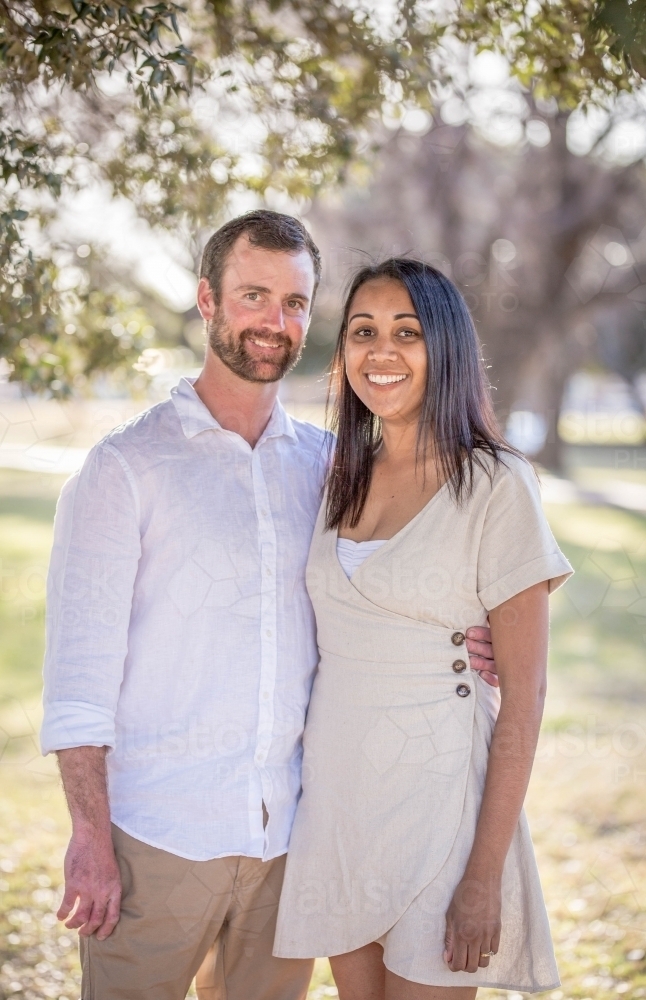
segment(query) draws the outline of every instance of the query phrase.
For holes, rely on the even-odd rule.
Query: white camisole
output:
[[[381,539],[359,542],[349,539],[337,538],[337,555],[339,562],[349,580],[354,573],[364,561],[369,556],[382,546],[386,540]]]

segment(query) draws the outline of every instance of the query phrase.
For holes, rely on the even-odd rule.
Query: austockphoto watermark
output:
[[[373,600],[404,602],[420,600],[427,604],[432,601],[433,615],[436,621],[461,621],[469,624],[479,624],[484,610],[476,595],[476,582],[473,569],[467,565],[439,565],[435,562],[429,562],[428,555],[423,549],[416,555],[399,556],[395,554],[387,564],[376,564],[371,567],[370,588]],[[307,585],[310,596],[314,601],[321,597],[338,597],[339,592],[337,567],[328,569],[323,566],[311,565],[307,571]],[[507,574],[496,556],[481,559],[479,569],[481,590]]]
[[[271,767],[276,772],[284,770],[287,777],[292,770],[298,774],[299,751],[302,722],[290,722],[281,727],[279,732],[244,725],[233,719],[213,723],[192,713],[185,718],[162,721],[142,721],[122,722],[118,725],[115,738],[116,752],[120,762],[129,761],[188,759],[196,761],[211,761],[218,778],[232,778],[249,772],[258,765]],[[76,733],[70,728],[66,731],[67,704],[60,711],[56,703],[50,703],[49,709],[52,720],[63,738],[68,731],[71,745],[78,745],[75,741]],[[273,765],[271,757],[278,757],[279,763]]]
[[[630,761],[635,761],[646,753],[646,728],[634,720],[625,720],[612,725],[602,721],[595,715],[588,715],[583,721],[569,721],[543,729],[540,736],[536,754],[536,760],[547,760],[559,757],[573,759],[588,757],[592,760],[608,760],[614,757],[622,758],[626,763],[622,767],[628,767],[627,777],[631,769]],[[617,765],[617,774],[619,777],[622,765]]]
[[[423,874],[417,878],[404,878],[393,875],[390,879],[375,873],[362,878],[325,879],[315,878],[303,880],[298,887],[295,902],[295,911],[302,916],[343,916],[364,914],[377,916],[405,910],[414,899],[415,912],[429,921],[429,926],[436,926],[443,936],[447,908],[452,901],[463,914],[477,917],[487,910],[491,896],[490,886],[483,880],[470,879],[456,886],[455,881],[444,880],[440,877],[430,880]],[[513,902],[515,887],[502,883],[502,904],[504,909],[506,901]]]

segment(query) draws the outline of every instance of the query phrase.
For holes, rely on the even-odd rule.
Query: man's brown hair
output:
[[[321,254],[305,226],[297,219],[288,215],[264,209],[258,209],[233,219],[226,223],[211,236],[203,251],[200,270],[200,278],[206,278],[217,303],[220,299],[222,275],[233,246],[241,235],[247,235],[250,245],[276,252],[298,253],[305,250],[309,253],[313,264],[315,280],[314,295],[321,276]]]

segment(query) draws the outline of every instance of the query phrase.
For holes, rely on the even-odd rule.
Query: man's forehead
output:
[[[243,234],[235,243],[227,259],[222,277],[231,288],[243,284],[266,285],[288,275],[313,280],[314,270],[312,258],[305,248],[295,252],[268,249],[250,244],[247,234]]]

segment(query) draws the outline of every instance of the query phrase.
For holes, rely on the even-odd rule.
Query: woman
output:
[[[538,736],[544,698],[548,632],[548,595],[572,573],[543,516],[536,477],[531,466],[504,441],[495,426],[473,324],[461,294],[441,272],[411,259],[392,259],[359,272],[349,291],[335,357],[337,446],[309,557],[307,581],[317,618],[320,659],[305,730],[303,791],[291,839],[274,952],[281,957],[329,956],[341,1000],[473,1000],[478,985],[533,992],[557,987],[558,977],[531,841],[522,809]],[[484,622],[489,615],[501,695],[472,672],[463,646],[466,623]]]

